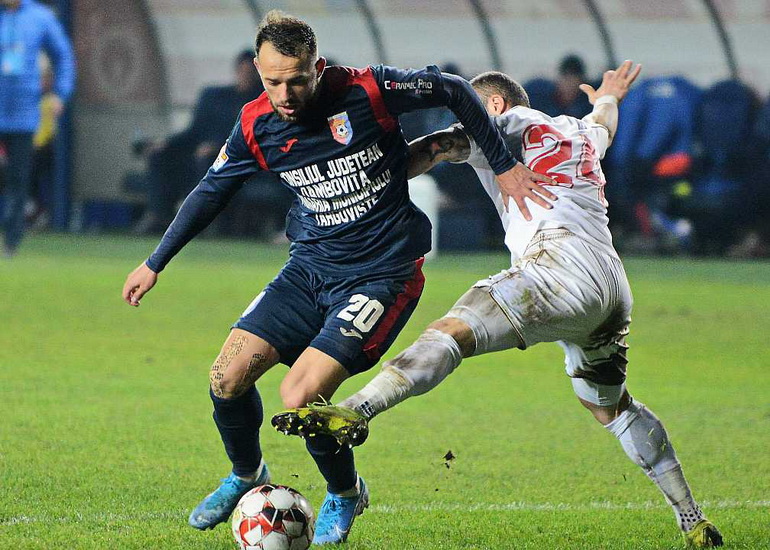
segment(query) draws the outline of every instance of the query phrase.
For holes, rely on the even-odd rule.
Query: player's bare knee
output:
[[[469,325],[460,319],[452,317],[444,317],[430,324],[427,328],[437,330],[449,335],[456,341],[462,352],[463,357],[469,357],[475,352],[476,342],[473,331]]]
[[[282,381],[279,390],[280,397],[285,408],[294,408],[305,407],[309,402],[318,401],[318,396],[313,395],[308,391],[307,384],[300,378],[294,378],[291,376],[286,376]]]
[[[244,393],[249,388],[249,384],[242,380],[235,378],[226,376],[220,379],[210,379],[210,387],[215,396],[221,399],[235,399]],[[250,383],[253,385],[254,381]]]
[[[283,407],[287,409],[301,408],[307,406],[308,400],[305,398],[300,396],[300,394],[288,394],[286,395],[281,395],[282,399]]]
[[[319,401],[320,397],[302,386],[295,384],[286,383],[285,379],[280,388],[280,394],[284,408],[298,408],[307,406],[311,402]]]
[[[227,368],[223,370],[217,368],[218,361],[212,368],[209,375],[210,386],[212,391],[215,396],[221,399],[233,399],[238,397],[244,393],[250,386],[254,384],[255,380],[248,375],[248,366],[242,362],[233,361],[229,364]]]
[[[209,375],[211,389],[215,396],[224,399],[236,398],[246,392],[266,370],[276,363],[278,359],[277,354],[272,348],[255,348],[250,340],[253,336],[237,333],[232,335],[225,344],[211,368]],[[257,352],[253,352],[257,349],[261,350]]]
[[[591,403],[580,398],[578,398],[581,404],[590,411],[596,420],[603,425],[607,425],[618,416],[614,407],[601,406]]]
[[[596,404],[585,400],[579,397],[577,398],[583,406],[590,411],[596,420],[600,423],[605,426],[614,420],[624,411],[628,408],[631,402],[631,398],[627,391],[624,391],[617,403],[605,406]]]

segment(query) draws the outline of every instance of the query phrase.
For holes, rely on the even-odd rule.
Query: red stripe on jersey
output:
[[[369,359],[373,361],[379,360],[381,355],[380,346],[384,342],[408,304],[412,301],[420,297],[425,283],[425,278],[421,269],[424,262],[424,257],[415,261],[415,271],[412,279],[406,282],[404,289],[396,298],[395,302],[387,311],[378,328],[362,348]]]
[[[255,138],[254,133],[254,125],[257,118],[273,111],[272,107],[266,93],[263,92],[258,98],[246,104],[243,109],[241,117],[241,127],[246,142],[252,153],[263,170],[268,170],[268,166],[260,147]]]
[[[368,97],[374,114],[377,121],[387,133],[397,130],[397,121],[388,111],[384,102],[380,88],[373,74],[372,67],[364,69],[349,69],[351,73],[348,82],[351,85],[360,85],[366,92]]]

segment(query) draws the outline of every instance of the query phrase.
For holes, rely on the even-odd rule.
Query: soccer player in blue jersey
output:
[[[257,296],[234,325],[210,371],[210,394],[214,407],[214,419],[233,467],[231,474],[191,512],[189,523],[204,530],[226,520],[243,493],[270,480],[258,439],[264,413],[255,382],[278,361],[292,367],[279,388],[285,407],[298,407],[319,399],[329,399],[345,378],[371,368],[387,350],[414,310],[423,288],[422,257],[430,248],[430,222],[409,200],[407,181],[408,148],[400,130],[397,115],[414,109],[449,106],[482,150],[495,173],[502,193],[513,200],[527,217],[526,197],[547,208],[554,195],[538,185],[551,179],[534,173],[514,159],[467,81],[431,66],[417,71],[380,66],[362,69],[330,66],[318,55],[315,34],[305,22],[277,11],[270,12],[257,30],[255,63],[267,91],[245,107],[209,172],[187,198],[153,254],[128,276],[122,298],[134,307],[156,283],[160,272],[183,246],[208,225],[250,176],[262,170],[275,172],[297,196],[287,218],[287,235],[291,241],[289,260],[273,281]],[[354,519],[368,505],[368,489],[355,468],[352,450],[326,435],[308,439],[307,447],[327,482],[328,492],[318,516],[314,544],[344,542]]]

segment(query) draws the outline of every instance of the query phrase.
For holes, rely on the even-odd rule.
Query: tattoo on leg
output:
[[[254,384],[261,370],[266,364],[267,358],[264,354],[256,353],[251,358],[244,374],[236,385],[234,392],[236,395],[240,395],[247,390],[249,386]]]
[[[244,348],[248,342],[248,338],[244,335],[239,335],[234,338],[224,350],[220,353],[210,371],[210,382],[212,391],[217,397],[222,398],[224,394],[221,384],[225,372],[233,360]]]

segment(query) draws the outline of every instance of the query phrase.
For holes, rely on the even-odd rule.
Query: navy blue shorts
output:
[[[297,261],[290,260],[272,282],[252,302],[234,326],[263,338],[278,351],[282,363],[291,366],[307,347],[313,347],[336,359],[352,374],[362,372],[374,366],[391,345],[408,320],[417,305],[424,286],[424,278],[421,268],[424,261],[420,259],[383,271],[339,278],[323,277],[314,273]]]

